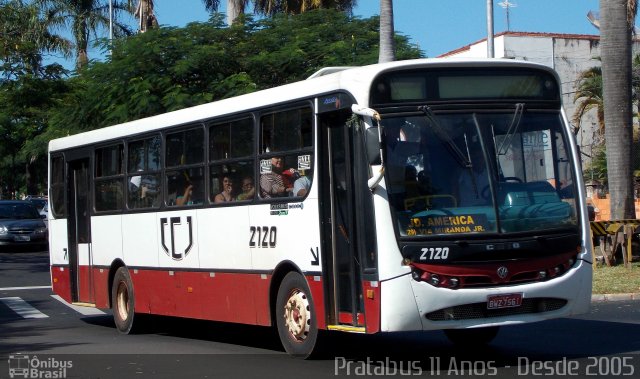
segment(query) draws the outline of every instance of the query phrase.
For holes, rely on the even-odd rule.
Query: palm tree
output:
[[[631,100],[632,96],[631,83],[631,38],[636,12],[637,0],[600,0],[601,26],[601,45],[605,131],[608,179],[611,201],[611,219],[635,218],[635,213],[633,197],[633,178],[632,165],[633,133]]]
[[[63,37],[49,32],[47,23],[39,12],[39,8],[32,4],[27,4],[22,0],[12,0],[0,3],[0,42],[0,61],[2,65],[0,69],[6,80],[21,73],[30,73],[37,77],[44,69],[42,58],[42,52],[60,52],[67,58],[71,56],[71,43]]]
[[[572,121],[575,126],[575,132],[577,133],[581,126],[583,116],[588,112],[592,110],[596,110],[599,130],[600,134],[604,133],[605,126],[604,119],[604,111],[602,95],[602,71],[601,67],[593,67],[581,73],[578,78],[578,86],[574,98],[574,102],[578,105],[572,117]]]
[[[278,13],[293,14],[300,14],[315,9],[335,9],[345,11],[351,11],[356,4],[356,0],[253,0],[254,10],[257,13],[268,15],[273,15]]]
[[[239,15],[244,13],[249,2],[253,3],[255,13],[272,16],[278,13],[294,14],[298,14],[315,9],[327,9],[331,8],[350,12],[356,4],[356,0],[227,0],[227,24],[231,25]],[[206,9],[211,12],[217,11],[220,4],[220,0],[203,0]]]
[[[133,10],[133,14],[138,20],[138,30],[142,33],[146,31],[151,28],[157,28],[159,24],[156,17],[154,9],[154,0],[138,0],[134,9],[134,0],[128,0],[128,5],[129,9]]]
[[[394,31],[393,8],[393,0],[380,0],[380,30],[379,63],[395,61],[395,48]]]
[[[108,30],[110,17],[109,12],[109,1],[101,0],[35,0],[34,4],[38,6],[46,17],[47,22],[50,27],[57,28],[69,28],[73,39],[75,43],[76,59],[76,69],[84,67],[88,62],[88,48],[90,37],[99,38],[99,32],[101,29]],[[131,31],[128,26],[122,23],[118,22],[116,16],[114,24],[114,36],[130,35]],[[113,0],[112,5],[116,15],[121,11],[130,13],[130,9],[125,1]]]

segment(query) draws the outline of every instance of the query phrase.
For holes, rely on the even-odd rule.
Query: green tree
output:
[[[0,1],[0,49],[0,59],[2,75],[1,80],[11,80],[26,74],[46,76],[47,67],[42,64],[42,54],[48,52],[59,52],[68,58],[71,53],[71,44],[61,36],[49,33],[47,22],[39,16],[39,8],[31,4],[27,4],[21,0],[11,0],[9,1]]]
[[[602,71],[601,67],[593,67],[581,73],[578,77],[578,84],[576,92],[574,96],[574,102],[577,106],[572,118],[572,121],[576,128],[575,133],[581,128],[582,119],[586,113],[592,110],[596,111],[598,123],[599,131],[603,135],[605,126],[604,121],[604,111],[602,93]]]
[[[252,2],[255,13],[264,15],[273,16],[280,13],[289,14],[300,14],[311,10],[320,9],[333,9],[350,12],[356,4],[356,0],[227,0],[227,24],[232,25],[235,20],[242,14],[244,14],[247,6]],[[218,11],[220,0],[203,0],[206,9],[212,12]]]
[[[379,21],[377,17],[366,19],[353,18],[340,11],[330,10],[319,10],[293,16],[281,15],[256,21],[250,17],[227,28],[221,15],[215,15],[208,23],[192,23],[183,28],[162,27],[124,39],[114,41],[112,53],[105,62],[93,62],[69,83],[74,89],[61,100],[62,105],[50,114],[50,126],[43,140],[179,109],[304,79],[322,67],[371,64],[377,61]],[[409,43],[406,37],[398,36],[398,56],[402,59],[421,57],[420,51]]]
[[[572,121],[576,127],[576,132],[581,126],[582,118],[589,110],[596,110],[600,136],[604,136],[605,131],[604,116],[604,108],[602,94],[602,71],[600,67],[594,67],[585,71],[580,74],[576,93],[574,98],[577,108],[573,116]],[[585,177],[589,179],[594,179],[607,186],[608,182],[607,175],[607,166],[606,151],[604,145],[595,146],[590,166],[585,168]],[[640,55],[636,55],[633,60],[632,69],[632,88],[633,100],[636,104],[636,109],[640,109]],[[633,161],[633,166],[635,181],[638,181],[640,166],[640,160],[637,159],[638,152],[640,152],[640,138],[636,129],[633,139],[634,143],[632,151],[636,154],[636,158]]]
[[[320,9],[334,9],[342,11],[351,11],[356,4],[356,0],[253,0],[254,10],[256,13],[272,16],[278,13],[291,14],[299,14],[313,10]]]
[[[75,44],[76,62],[76,70],[85,67],[88,62],[88,50],[90,38],[100,39],[100,31],[108,30],[110,21],[109,8],[109,1],[105,0],[35,0],[34,2],[46,17],[46,24],[51,28],[66,28],[71,34]],[[122,12],[131,13],[131,9],[126,2],[113,0],[112,4],[114,12],[113,23],[114,36],[118,37],[132,34],[130,28],[125,24],[119,21],[118,14]]]
[[[611,203],[611,219],[635,218],[633,195],[632,152],[633,146],[633,135],[631,101],[632,96],[631,85],[631,38],[636,12],[636,0],[600,0],[601,26],[601,43],[604,111],[608,180]]]
[[[32,193],[42,192],[46,176],[46,156],[41,152],[33,153],[25,146],[45,130],[48,110],[56,104],[57,94],[64,91],[65,86],[62,78],[67,74],[59,64],[43,65],[42,52],[52,51],[71,52],[63,38],[49,33],[45,19],[42,19],[38,8],[22,1],[0,1],[0,26],[3,37],[0,41],[0,137],[0,180],[3,192],[12,193],[18,189]]]

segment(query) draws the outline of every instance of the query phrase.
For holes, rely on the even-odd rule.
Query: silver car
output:
[[[48,245],[48,241],[47,228],[41,216],[35,206],[27,201],[0,201],[0,246],[7,247],[30,247],[47,249]]]

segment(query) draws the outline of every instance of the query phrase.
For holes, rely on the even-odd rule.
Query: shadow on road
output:
[[[550,361],[565,359],[577,359],[595,356],[620,355],[640,351],[640,324],[564,318],[525,325],[503,327],[495,340],[490,344],[481,348],[474,346],[465,347],[456,346],[449,342],[442,331],[387,333],[365,335],[320,331],[321,351],[314,358],[318,360],[333,360],[343,358],[348,360],[397,361],[419,361],[428,363],[432,357],[438,357],[447,362],[450,358],[472,361],[493,361],[500,366],[518,365],[518,359],[525,357],[531,360]],[[141,320],[144,324],[140,334],[156,334],[181,338],[245,346],[278,353],[284,352],[274,328],[155,316],[146,316]],[[113,329],[117,333],[111,318],[106,317],[86,318],[85,322]]]

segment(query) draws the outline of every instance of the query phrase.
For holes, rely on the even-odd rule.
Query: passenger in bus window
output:
[[[190,181],[186,180],[184,181],[185,185],[184,192],[176,197],[176,205],[185,205],[190,204],[192,203],[193,185]]]
[[[307,193],[311,186],[311,181],[307,175],[305,175],[305,171],[301,169],[299,178],[295,180],[293,187],[293,196],[304,197]]]
[[[234,193],[234,187],[233,179],[228,175],[224,175],[222,181],[222,191],[214,197],[214,203],[230,202],[235,200]]]
[[[260,179],[260,194],[262,198],[284,197],[285,196],[292,192],[293,188],[283,174],[284,168],[284,162],[282,157],[273,157],[271,160],[271,172],[262,173]]]
[[[250,200],[253,199],[255,192],[254,182],[252,177],[250,176],[245,176],[242,180],[242,193],[241,193],[237,196],[237,200],[240,201]]]

